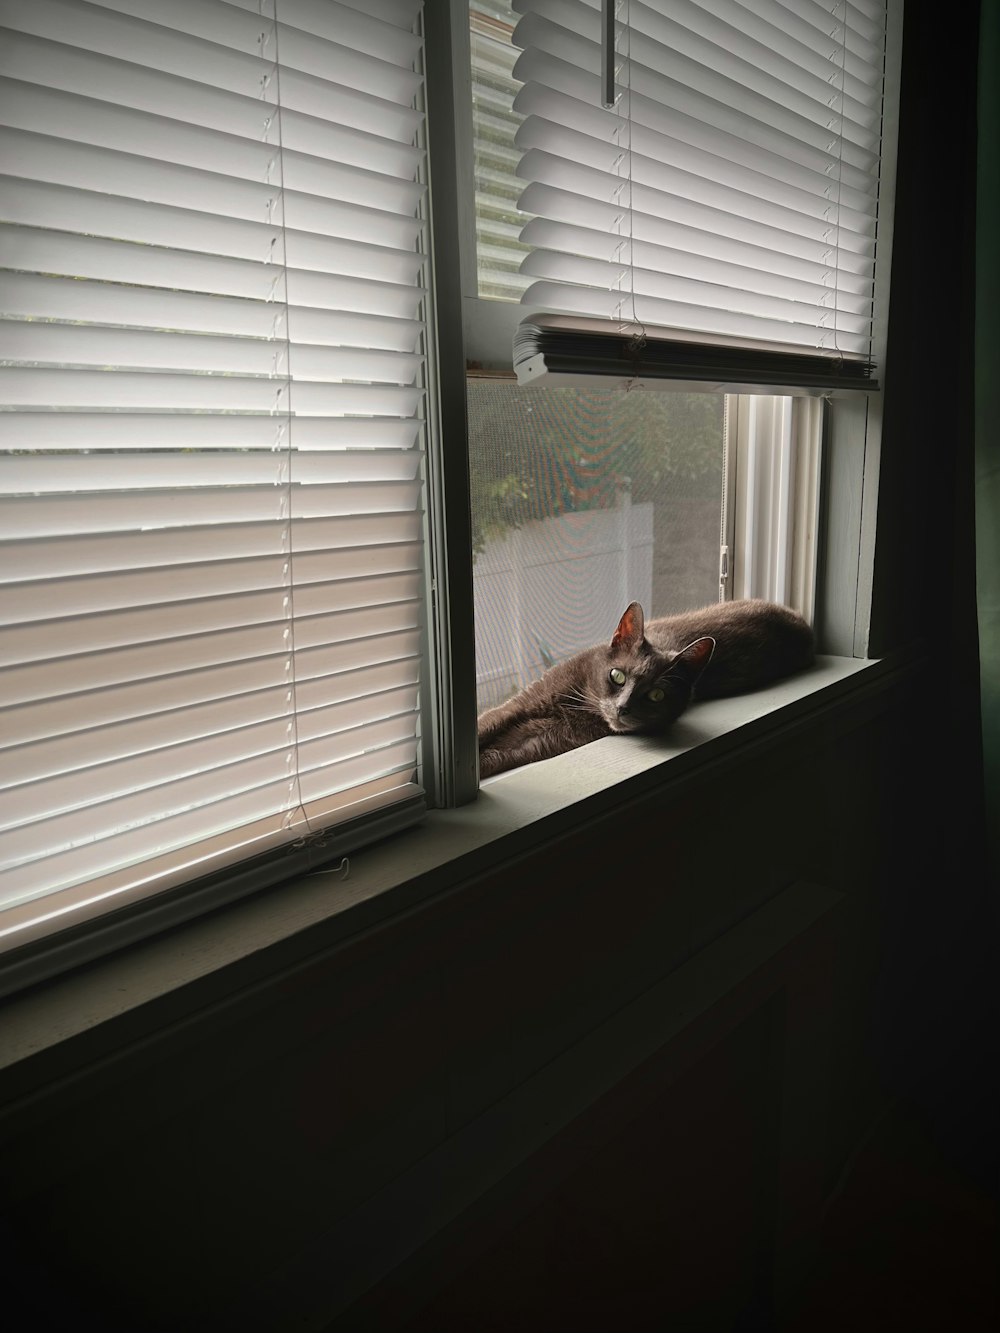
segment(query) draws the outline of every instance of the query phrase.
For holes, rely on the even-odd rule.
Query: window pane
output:
[[[530,279],[519,274],[520,261],[529,249],[518,238],[526,217],[516,206],[525,184],[515,174],[520,152],[513,141],[522,118],[513,111],[512,102],[520,85],[511,74],[519,52],[511,44],[514,19],[510,4],[491,0],[472,0],[470,7],[470,30],[474,151],[477,282],[479,297],[518,302]]]
[[[521,389],[509,378],[471,377],[468,396],[479,710],[497,704],[559,659],[608,638],[629,601],[639,600],[648,616],[658,616],[711,603],[719,598],[719,563],[725,440],[725,397],[720,394],[565,388]]]

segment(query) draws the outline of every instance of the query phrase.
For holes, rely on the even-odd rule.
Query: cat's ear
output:
[[[694,641],[678,653],[671,663],[670,672],[678,671],[692,687],[711,659],[716,645],[716,640],[708,635]]]
[[[641,605],[637,602],[632,602],[622,616],[611,642],[611,650],[622,651],[633,651],[639,648],[644,639],[644,615]]]

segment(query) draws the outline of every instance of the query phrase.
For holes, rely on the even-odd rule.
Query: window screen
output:
[[[726,402],[724,395],[676,392],[655,394],[569,388],[525,389],[502,377],[471,377],[468,386],[479,711],[500,702],[558,660],[610,637],[628,602],[639,599],[648,616],[665,615],[718,600]]]

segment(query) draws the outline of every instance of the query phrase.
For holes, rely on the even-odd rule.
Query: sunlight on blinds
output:
[[[0,809],[0,929],[17,945],[37,918],[150,891],[395,802],[409,821],[415,808],[422,603],[424,177],[419,0],[233,3],[49,0],[4,2],[2,224],[0,543],[4,568],[0,732],[4,793]]]

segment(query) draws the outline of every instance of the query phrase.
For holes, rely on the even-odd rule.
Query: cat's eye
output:
[[[659,687],[655,687],[648,692],[648,699],[652,702],[657,703],[662,701],[665,697],[665,693],[663,689]]]
[[[618,668],[612,668],[609,673],[610,680],[614,685],[619,686],[625,685],[626,677],[625,672]]]

